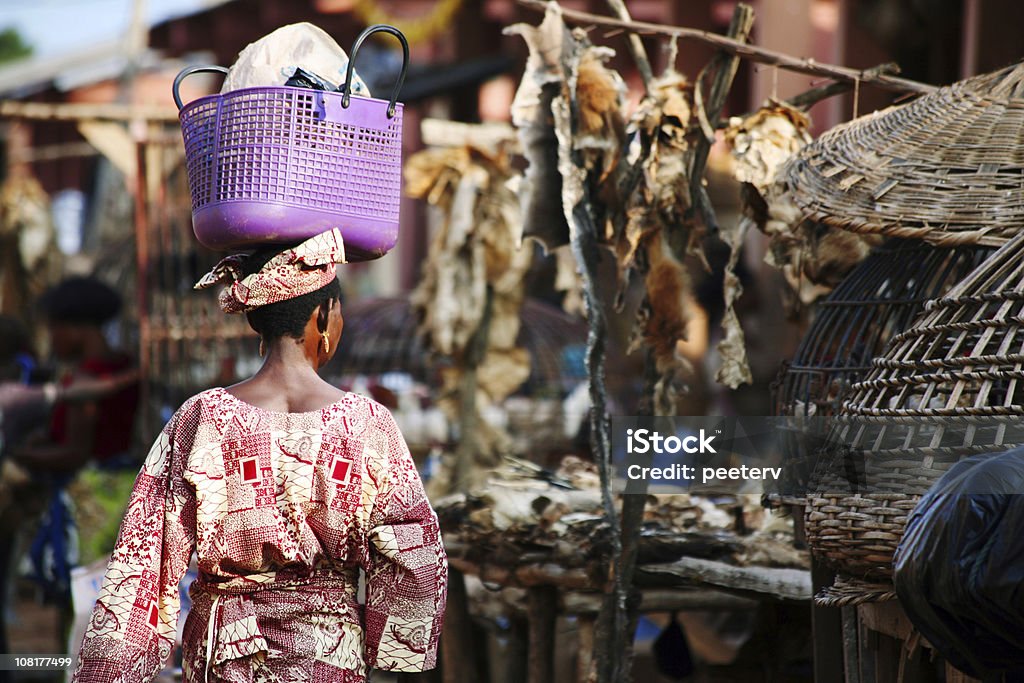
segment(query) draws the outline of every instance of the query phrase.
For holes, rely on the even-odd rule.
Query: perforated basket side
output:
[[[216,189],[217,157],[217,122],[219,106],[219,99],[214,97],[200,99],[181,112],[180,117],[185,152],[186,166],[193,211],[209,203]]]
[[[214,129],[216,139],[207,142],[215,151],[213,162],[216,181],[213,191],[194,198],[194,209],[208,202],[265,201],[391,222],[398,221],[401,185],[401,144],[402,108],[382,126],[366,124],[368,118],[380,123],[379,112],[363,113],[361,109],[382,107],[382,102],[354,97],[348,111],[342,112],[337,94],[292,88],[251,88],[222,95],[218,120]],[[194,153],[205,152],[197,146]]]

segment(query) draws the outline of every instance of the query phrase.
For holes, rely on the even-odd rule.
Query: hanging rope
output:
[[[448,28],[461,8],[464,0],[441,0],[426,14],[420,17],[412,17],[396,16],[384,9],[374,0],[358,0],[353,9],[354,13],[367,25],[386,24],[396,27],[403,33],[410,44],[429,42],[433,40]]]
[[[857,119],[859,115],[859,100],[860,80],[856,79],[854,82],[853,105],[853,114],[852,118]]]

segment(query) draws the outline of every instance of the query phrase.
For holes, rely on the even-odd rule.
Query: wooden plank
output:
[[[510,626],[508,634],[508,646],[506,660],[505,681],[511,682],[527,680],[527,664],[529,656],[529,625],[526,619],[513,615],[510,619]]]
[[[755,609],[759,604],[757,600],[722,591],[698,588],[681,590],[663,589],[648,589],[640,591],[639,612],[698,611],[741,610]],[[575,615],[592,615],[599,613],[603,600],[603,595],[595,593],[566,592],[562,596],[561,613]]]
[[[841,612],[843,636],[843,653],[845,677],[845,683],[860,683],[859,650],[859,639],[856,609],[850,606],[840,608]]]
[[[492,123],[472,124],[428,118],[421,121],[421,135],[423,143],[428,146],[449,147],[458,147],[469,145],[482,149],[496,150],[503,145],[510,151],[519,152],[519,145],[516,131],[512,126],[502,123]]]
[[[864,627],[902,641],[908,640],[914,631],[913,626],[896,600],[880,603],[865,603],[857,606],[858,616]]]
[[[2,101],[0,105],[0,118],[12,118],[32,120],[60,120],[71,121],[94,120],[126,121],[139,120],[158,121],[178,123],[178,111],[173,107],[152,106],[110,103],[106,104],[76,103],[48,103],[9,101]]]
[[[898,671],[901,652],[900,642],[892,637],[879,632],[874,633],[877,644],[875,651],[875,679],[877,683],[898,683]]]
[[[597,590],[596,586],[583,569],[566,569],[552,563],[514,567],[505,567],[493,565],[480,565],[455,557],[448,556],[449,566],[465,573],[478,576],[483,582],[509,586],[529,587],[536,586],[558,586],[564,588],[583,590]]]
[[[956,668],[951,663],[946,662],[945,667],[945,679],[946,683],[981,683],[980,679],[973,678]]]
[[[637,567],[636,576],[638,586],[666,586],[711,585],[754,597],[806,601],[812,597],[811,573],[807,570],[757,567],[740,567],[720,562],[695,558],[683,558],[671,563],[642,565]]]

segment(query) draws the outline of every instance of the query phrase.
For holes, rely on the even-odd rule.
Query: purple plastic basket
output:
[[[176,77],[173,92],[179,110],[191,196],[194,234],[202,244],[216,251],[250,247],[260,244],[293,244],[336,227],[343,233],[348,261],[370,260],[388,252],[397,241],[401,192],[402,106],[397,100],[410,55],[405,38],[396,28],[380,24],[366,29],[354,43],[342,92],[330,92],[284,86],[246,88],[204,97],[183,106],[177,90],[184,77],[200,71],[227,72],[221,67],[189,67]],[[367,36],[380,30],[399,37],[404,51],[403,67],[390,101],[351,95],[351,82],[356,53]]]

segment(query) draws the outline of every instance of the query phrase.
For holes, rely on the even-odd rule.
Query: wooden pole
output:
[[[840,80],[869,84],[892,91],[924,94],[937,90],[936,86],[884,74],[871,74],[867,71],[819,62],[811,58],[799,58],[780,52],[736,41],[721,35],[695,29],[644,22],[630,21],[564,8],[560,9],[566,21],[579,25],[592,25],[626,30],[640,34],[656,34],[701,42],[748,60],[774,66],[791,71]],[[538,0],[518,0],[525,6],[543,11],[549,3]]]
[[[494,297],[493,287],[487,285],[484,309],[479,327],[472,335],[463,354],[462,373],[459,384],[459,442],[456,448],[453,478],[453,491],[465,492],[469,489],[480,442],[478,434],[480,416],[477,401],[478,382],[477,371],[487,352]]]
[[[441,645],[441,656],[444,683],[461,683],[477,679],[475,668],[475,649],[473,643],[473,627],[470,616],[464,575],[456,569],[450,569],[447,602]]]
[[[654,77],[652,68],[641,38],[635,33],[630,33],[628,37],[628,44],[630,52],[636,64],[645,88],[649,93],[651,83]],[[623,0],[606,0],[609,6],[618,16],[622,20],[631,22],[631,17]]]
[[[698,77],[694,90],[698,113],[707,127],[707,121],[718,121],[739,66],[739,58],[725,50],[719,50]],[[714,138],[713,134],[700,137],[695,144],[690,171],[690,194],[695,203],[694,209],[702,219],[708,234],[717,233],[717,219],[703,182],[704,170]],[[754,12],[750,6],[740,3],[735,8],[728,32],[729,39],[742,44],[748,39],[754,23]],[[669,235],[677,259],[682,260],[685,256],[686,244],[680,244],[683,234]],[[703,75],[713,70],[714,75],[706,105],[703,101],[702,87]]]
[[[812,600],[811,608],[813,661],[814,677],[815,683],[845,683],[844,650],[844,633],[841,609],[833,607],[823,607],[814,605]],[[832,584],[835,574],[812,558],[811,563],[812,590],[815,594],[821,589]]]
[[[555,627],[557,615],[557,590],[547,586],[539,586],[528,590],[529,643],[528,670],[527,683],[554,683],[554,659]]]
[[[152,346],[149,310],[149,298],[150,292],[149,269],[150,254],[149,237],[150,226],[146,147],[143,137],[144,125],[138,123],[133,126],[135,130],[137,171],[135,179],[134,214],[136,249],[136,281],[137,313],[139,328],[139,370],[141,379],[139,405],[143,406],[142,415],[142,434],[153,434],[150,422],[153,416],[148,408],[152,383],[150,375]]]
[[[576,671],[576,677],[577,683],[588,683],[592,681],[595,642],[594,635],[596,618],[594,614],[586,614],[579,617],[577,621],[578,627],[578,637],[579,643],[577,652]]]
[[[505,680],[509,683],[526,680],[528,675],[527,666],[529,655],[529,624],[527,620],[513,614],[509,616],[510,624],[508,638],[508,645],[506,661]]]

